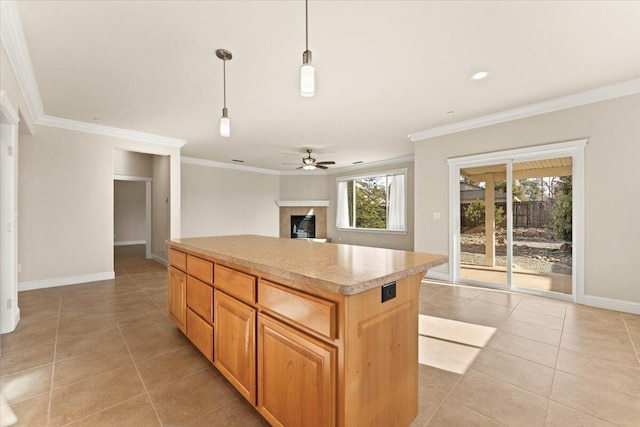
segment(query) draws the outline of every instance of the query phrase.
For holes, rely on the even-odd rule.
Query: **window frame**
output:
[[[355,232],[376,233],[389,234],[404,235],[408,234],[408,167],[396,169],[379,171],[336,177],[336,230],[341,231]],[[376,228],[346,227],[339,227],[337,217],[340,210],[340,201],[338,196],[338,192],[339,183],[348,181],[364,179],[388,177],[395,175],[403,175],[404,179],[404,216],[403,220],[404,230],[396,230]],[[387,192],[387,207],[389,203],[389,195]],[[389,221],[385,220],[387,227]]]

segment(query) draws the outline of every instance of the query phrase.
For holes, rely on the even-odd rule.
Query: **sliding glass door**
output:
[[[506,210],[507,204],[506,177],[507,165],[503,163],[492,164],[467,167],[460,170],[460,187],[459,191],[460,203],[460,238],[459,243],[460,265],[460,278],[471,283],[485,283],[508,288],[506,231],[507,221]]]
[[[575,152],[571,149],[543,151],[515,150],[503,154],[474,156],[450,160],[451,202],[451,273],[453,282],[538,294],[549,295],[564,299],[573,299],[576,286],[576,242],[582,242],[582,226],[583,181],[579,178],[578,205],[574,197]],[[580,151],[580,164],[584,160]]]

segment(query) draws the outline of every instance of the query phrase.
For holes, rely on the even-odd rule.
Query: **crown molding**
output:
[[[385,166],[414,162],[414,155],[398,158],[372,162],[332,169],[330,173],[332,175],[338,173],[342,173],[351,171],[355,171],[374,168]]]
[[[197,165],[224,169],[239,170],[249,172],[265,174],[270,175],[281,175],[280,171],[269,169],[228,163],[204,159],[182,156],[181,157],[181,163]]]
[[[33,122],[40,125],[96,134],[144,142],[177,148],[181,148],[186,144],[185,140],[171,138],[118,128],[89,123],[52,116],[44,115]]]
[[[479,117],[472,119],[415,132],[407,136],[411,141],[415,142],[436,137],[506,122],[561,110],[580,106],[640,93],[640,78],[631,80],[546,101]]]
[[[45,115],[43,106],[27,45],[15,0],[1,0],[0,5],[0,37],[15,75],[20,90],[25,100],[27,109],[34,123],[40,125],[91,133],[179,148],[185,145],[186,141],[182,140],[118,128]]]
[[[34,120],[44,114],[43,106],[39,92],[37,83],[30,58],[15,0],[2,0],[0,3],[0,37],[17,80],[18,85],[25,99],[27,109],[31,116]]]
[[[7,120],[11,125],[18,125],[20,120],[18,115],[15,109],[11,103],[5,92],[0,90],[0,112]]]

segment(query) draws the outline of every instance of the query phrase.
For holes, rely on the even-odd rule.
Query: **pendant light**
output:
[[[308,0],[305,0],[305,27],[306,49],[303,53],[303,63],[300,70],[301,95],[304,97],[312,97],[315,93],[315,83],[314,68],[312,64],[312,54],[308,47]]]
[[[226,61],[232,59],[232,53],[225,49],[217,49],[216,52],[217,57],[223,61],[223,111],[222,116],[220,119],[220,135],[224,137],[230,137],[230,119],[228,118],[228,114],[226,104]]]

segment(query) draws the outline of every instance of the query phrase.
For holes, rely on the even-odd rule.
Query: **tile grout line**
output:
[[[124,342],[128,352],[137,374],[139,380],[143,386],[144,392],[147,396],[159,424],[162,425],[158,412],[155,405],[152,400],[146,385],[141,375],[136,362],[130,350],[129,345],[121,329],[119,322],[116,319],[116,326]],[[136,280],[130,277],[128,273],[124,273],[139,287],[139,286]]]
[[[55,368],[57,352],[58,341],[59,337],[58,336],[60,323],[62,300],[63,295],[60,291],[58,309],[58,314],[56,324],[56,330],[55,337],[53,358],[52,363],[51,378],[49,394],[49,399],[47,411],[47,418],[46,425],[49,426],[50,425],[51,411],[53,395],[53,387],[55,372]]]
[[[633,339],[632,340],[630,329],[622,313],[620,313],[624,326],[625,324],[625,329],[627,333],[629,339],[633,348],[639,363],[640,363],[640,345],[636,346]]]

